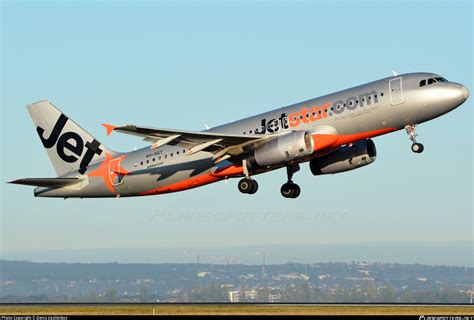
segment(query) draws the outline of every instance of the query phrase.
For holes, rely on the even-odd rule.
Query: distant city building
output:
[[[281,300],[281,294],[277,292],[278,293],[269,293],[268,302],[272,303],[276,302],[280,302]]]
[[[240,302],[240,291],[236,290],[232,291],[229,291],[228,293],[229,301],[233,303]]]
[[[256,300],[258,294],[257,290],[253,289],[251,290],[245,291],[245,298],[248,300],[252,301]]]

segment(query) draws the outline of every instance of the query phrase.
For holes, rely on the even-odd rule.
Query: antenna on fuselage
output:
[[[394,70],[392,70],[393,76],[398,76],[398,73]]]

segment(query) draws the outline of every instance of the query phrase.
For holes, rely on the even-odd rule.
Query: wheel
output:
[[[291,182],[286,182],[288,183],[283,184],[281,188],[281,193],[283,197],[288,198],[297,198],[300,194],[300,188],[298,185]]]
[[[411,147],[412,151],[415,153],[419,153],[423,152],[424,148],[423,144],[419,143],[413,143]]]
[[[280,190],[283,197],[288,198],[290,198],[292,194],[292,183],[286,183],[281,186],[281,190]]]
[[[250,194],[254,194],[256,193],[258,189],[258,185],[257,181],[252,179],[251,181],[250,179],[251,183],[251,189],[249,193]]]
[[[252,180],[247,178],[246,178],[239,180],[238,187],[239,191],[243,193],[248,194],[252,191],[253,185]]]
[[[296,184],[293,184],[292,189],[291,199],[292,198],[296,198],[300,195],[301,191],[300,187]]]

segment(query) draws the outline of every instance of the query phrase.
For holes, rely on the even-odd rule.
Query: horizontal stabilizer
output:
[[[78,178],[27,178],[23,179],[19,179],[12,181],[8,183],[17,184],[35,186],[41,187],[45,187],[58,188],[72,185],[80,182],[81,180]]]

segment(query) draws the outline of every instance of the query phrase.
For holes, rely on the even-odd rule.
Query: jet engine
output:
[[[376,148],[374,143],[371,139],[355,142],[352,146],[344,146],[322,157],[314,159],[310,161],[310,168],[313,175],[333,174],[347,171],[359,168],[374,162],[376,158]]]
[[[285,163],[290,161],[304,157],[313,153],[314,149],[314,143],[310,131],[295,131],[274,139],[256,148],[247,159],[248,163],[251,168],[255,169],[259,167],[262,167]]]

